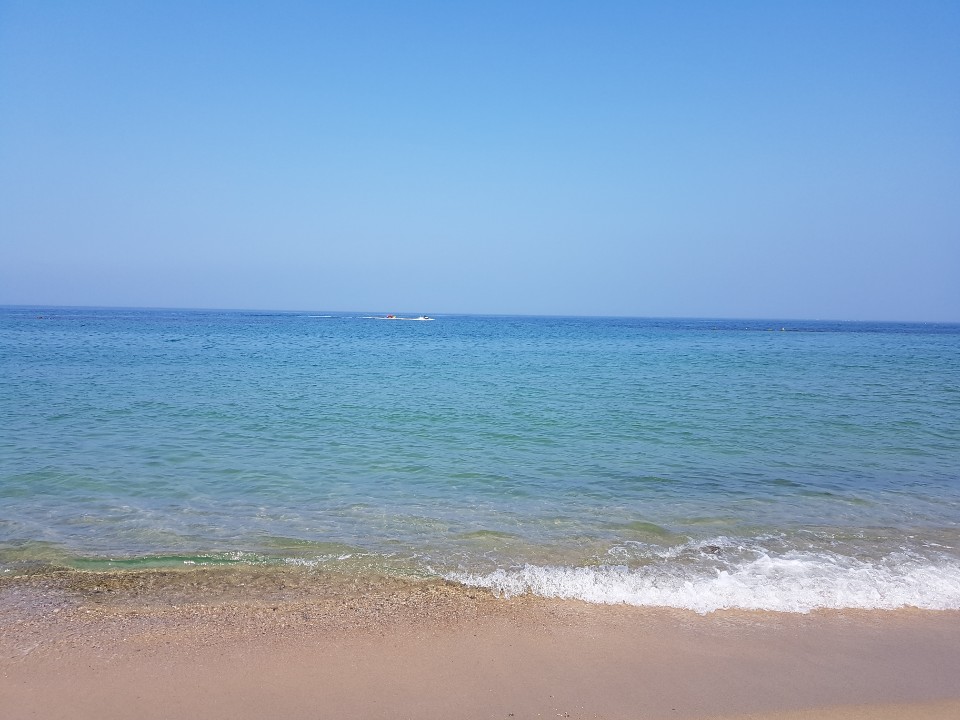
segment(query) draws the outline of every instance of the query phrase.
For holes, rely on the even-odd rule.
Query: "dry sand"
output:
[[[0,578],[0,716],[4,719],[206,718],[210,720],[260,718],[603,718],[612,719],[740,717],[790,719],[960,718],[960,612],[820,612],[809,615],[721,612],[709,615],[529,598],[501,599],[446,583],[213,569],[190,572],[46,573],[34,577]]]

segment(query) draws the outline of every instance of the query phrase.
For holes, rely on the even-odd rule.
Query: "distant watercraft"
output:
[[[419,321],[430,321],[434,320],[434,318],[424,315],[416,317],[400,317],[390,314],[382,317],[377,317],[376,319],[396,320]]]

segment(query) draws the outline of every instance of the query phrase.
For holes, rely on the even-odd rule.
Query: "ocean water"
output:
[[[442,316],[427,322],[388,321],[360,313],[275,313],[3,307],[0,311],[0,573],[41,565],[96,569],[209,564],[294,564],[333,570],[445,578],[509,595],[517,593],[693,609],[746,608],[803,612],[815,608],[960,608],[960,325],[764,321]]]

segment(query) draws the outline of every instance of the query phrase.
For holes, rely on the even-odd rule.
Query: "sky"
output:
[[[330,2],[69,2],[0,0],[0,304],[381,311],[397,312],[960,321],[960,2],[652,2],[628,1]]]

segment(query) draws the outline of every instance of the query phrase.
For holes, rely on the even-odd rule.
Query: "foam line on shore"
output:
[[[618,604],[685,609],[703,613],[724,609],[734,609],[805,613],[818,609],[894,609],[906,607],[934,610],[960,609],[960,563],[949,559],[936,563],[865,562],[856,559],[796,553],[786,556],[762,555],[756,559],[730,564],[724,568],[646,566],[638,568],[615,566],[577,567],[526,565],[484,573],[455,572],[447,574],[446,578],[470,587],[486,588],[504,597],[531,594],[547,598],[576,599],[597,604]]]

